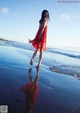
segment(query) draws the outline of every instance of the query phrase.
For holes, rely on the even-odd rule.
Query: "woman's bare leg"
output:
[[[42,46],[40,49],[39,61],[37,67],[39,69],[42,59],[43,53]]]
[[[33,55],[30,62],[31,66],[33,64],[34,58],[36,55],[38,51],[36,50],[33,54]]]

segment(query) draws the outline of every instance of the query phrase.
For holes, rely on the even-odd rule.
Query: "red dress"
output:
[[[38,31],[36,35],[36,36],[32,42],[33,47],[37,50],[39,50],[40,47],[42,47],[42,50],[46,50],[46,44],[47,32],[47,25],[44,29],[43,33],[41,35],[40,39],[38,38],[41,31],[41,27],[39,27]]]

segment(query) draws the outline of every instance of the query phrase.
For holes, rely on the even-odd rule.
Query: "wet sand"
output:
[[[29,64],[30,58],[28,54],[30,52],[31,56],[32,55],[32,51],[26,50],[24,51],[27,51],[27,54],[25,55],[19,52],[20,51],[18,50],[23,51],[23,49],[7,46],[0,46],[0,105],[8,105],[8,107],[9,113],[51,113],[80,113],[80,81],[73,77],[74,76],[69,76],[65,74],[61,74],[54,72],[52,72],[48,69],[47,69],[45,65],[41,65],[38,81],[37,79],[35,84],[36,75],[37,77],[36,66],[37,62],[34,63],[34,66],[30,66]],[[28,75],[30,67],[32,69],[31,74],[30,76],[29,73]]]

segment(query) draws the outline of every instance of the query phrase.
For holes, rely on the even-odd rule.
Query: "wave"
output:
[[[73,50],[68,50],[56,49],[57,48],[52,49],[48,48],[47,51],[54,53],[60,54],[63,55],[74,58],[76,58],[80,59],[80,52],[72,51]]]

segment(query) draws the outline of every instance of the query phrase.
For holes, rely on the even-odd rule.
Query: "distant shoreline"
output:
[[[15,41],[8,40],[1,38],[0,38],[0,41],[6,41],[13,42],[17,42]],[[18,43],[20,43],[19,41]]]
[[[8,40],[4,39],[0,38],[0,41],[6,41]]]

